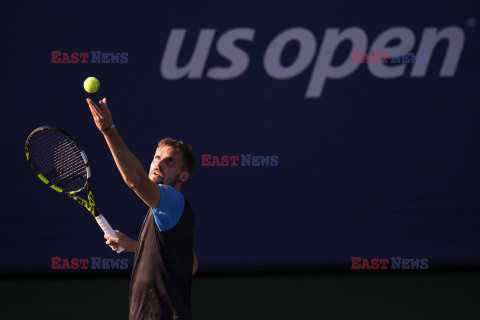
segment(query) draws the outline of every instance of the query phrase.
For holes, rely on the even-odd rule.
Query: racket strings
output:
[[[31,138],[29,144],[29,149],[32,165],[53,184],[66,191],[77,191],[81,189],[85,186],[87,179],[87,174],[86,165],[83,159],[81,152],[75,143],[68,137],[58,131],[50,129],[46,129],[36,132]]]

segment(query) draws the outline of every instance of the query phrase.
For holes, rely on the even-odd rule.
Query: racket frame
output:
[[[27,160],[37,176],[41,181],[54,190],[69,197],[87,209],[93,216],[104,232],[110,237],[118,237],[107,221],[100,212],[97,207],[94,198],[91,186],[91,174],[89,162],[85,152],[76,139],[64,130],[54,126],[41,126],[32,131],[29,135],[25,143],[25,153]],[[72,141],[78,149],[86,166],[87,176],[85,185],[80,189],[73,191],[66,191],[50,182],[34,165],[31,159],[29,148],[29,143],[34,134],[43,130],[54,130],[59,132],[64,135]],[[86,190],[88,201],[77,195],[79,193],[84,190]],[[120,253],[126,249],[119,245],[117,253]]]

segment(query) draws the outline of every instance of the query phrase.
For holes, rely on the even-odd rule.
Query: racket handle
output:
[[[117,235],[116,234],[108,222],[102,214],[101,214],[96,217],[95,218],[97,222],[105,234],[109,237],[115,237],[116,239]],[[125,248],[119,245],[117,251],[115,252],[119,253],[123,252]]]

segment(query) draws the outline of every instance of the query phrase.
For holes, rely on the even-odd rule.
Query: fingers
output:
[[[108,110],[108,108],[106,98],[103,98],[103,99],[99,101],[99,103],[103,110],[104,111]]]
[[[108,111],[107,102],[106,98],[103,98],[103,100],[100,100],[99,103],[100,107],[92,100],[89,98],[86,99],[86,100],[89,106],[92,113],[92,114],[96,115],[100,118],[104,117],[105,115]]]
[[[105,243],[108,245],[114,245],[118,244],[119,240],[118,236],[117,238],[113,237],[109,237],[108,235],[104,234],[104,238],[108,240]]]
[[[107,245],[118,244],[119,240],[118,238],[107,238],[107,241],[105,242]]]
[[[101,112],[98,107],[92,100],[87,98],[87,102],[89,106],[89,108],[93,117],[95,122],[97,123],[99,120],[101,116],[100,112]]]
[[[117,241],[119,240],[115,238],[111,238],[111,239],[106,235],[103,236],[108,240],[105,243],[111,247],[112,251],[117,251],[118,249],[118,242],[114,241],[117,240]]]
[[[86,99],[86,100],[89,106],[91,111],[92,111],[92,115],[93,114],[95,110],[95,114],[100,115],[102,111],[95,103],[94,101],[89,98]]]
[[[110,111],[108,110],[106,97],[99,101],[100,107],[94,102],[89,98],[86,99],[87,102],[96,125],[99,130],[103,131],[113,126],[113,120]]]

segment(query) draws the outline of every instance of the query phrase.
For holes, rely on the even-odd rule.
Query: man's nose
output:
[[[166,159],[162,159],[158,161],[157,166],[157,167],[162,168],[163,168],[166,162]]]
[[[160,166],[160,162],[162,161],[156,160],[152,162],[152,167],[155,168],[159,168]]]

